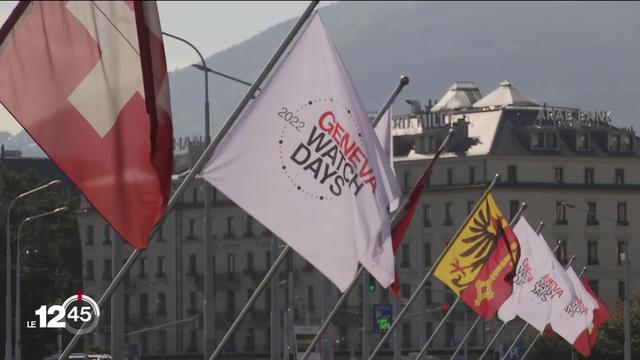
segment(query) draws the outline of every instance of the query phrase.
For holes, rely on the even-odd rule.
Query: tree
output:
[[[82,257],[77,222],[75,216],[79,203],[79,195],[65,194],[61,188],[51,188],[20,200],[11,211],[12,260],[15,264],[16,234],[18,226],[25,217],[41,213],[64,205],[70,208],[68,214],[51,216],[33,221],[23,227],[21,234],[22,269],[21,284],[21,315],[23,322],[35,319],[34,311],[42,305],[60,304],[63,300],[76,293],[82,287]],[[6,269],[5,256],[6,246],[5,231],[5,216],[8,205],[17,195],[34,188],[53,179],[41,179],[32,171],[25,173],[17,173],[0,166],[0,229],[2,229],[2,269]],[[58,332],[50,329],[28,329],[22,324],[22,356],[26,359],[39,359],[57,351],[56,337]],[[15,295],[15,268],[11,275],[13,291]],[[66,340],[70,339],[71,334],[62,330]],[[5,277],[2,275],[2,293],[5,288]],[[1,327],[0,336],[4,337],[4,326]],[[2,324],[4,324],[4,310],[2,313]]]

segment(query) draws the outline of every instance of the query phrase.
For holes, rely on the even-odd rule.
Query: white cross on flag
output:
[[[524,217],[521,217],[513,229],[520,245],[520,256],[513,281],[513,291],[510,297],[503,303],[498,312],[498,317],[505,322],[510,321],[517,315],[541,332],[551,320],[559,315],[574,298],[575,294],[574,288],[562,265],[559,263],[543,237],[536,232],[529,224]]]
[[[152,1],[21,1],[0,30],[0,101],[53,161],[78,188],[92,205],[126,241],[140,250],[146,247],[150,230],[163,214],[169,194],[172,165],[172,129],[170,116],[168,80],[160,26],[156,4]]]
[[[394,279],[393,256],[390,242],[379,239],[388,239],[389,227],[388,202],[398,197],[399,190],[389,164],[389,158],[380,145],[354,86],[317,13],[263,90],[244,115],[231,129],[202,172],[203,177],[272,231],[323,273],[343,291],[352,280],[359,261],[384,286],[388,286]]]

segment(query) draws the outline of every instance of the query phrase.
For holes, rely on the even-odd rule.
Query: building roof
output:
[[[469,108],[476,102],[482,98],[479,88],[472,82],[455,81],[442,97],[431,109],[431,112],[446,111]]]
[[[498,107],[511,105],[514,106],[540,106],[540,105],[525,95],[514,87],[512,85],[509,81],[502,81],[499,87],[484,97],[473,104],[474,108]]]

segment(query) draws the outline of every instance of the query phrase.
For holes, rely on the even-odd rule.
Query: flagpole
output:
[[[400,321],[410,306],[417,298],[431,275],[444,255],[452,244],[450,241],[449,243],[439,256],[437,260],[420,282],[413,293],[392,323],[390,327],[384,334],[377,344],[370,356],[369,355],[368,360],[373,360],[381,348],[383,344],[389,337],[393,331],[399,324]],[[499,179],[499,175],[497,173],[480,198],[481,199],[485,198],[493,188]],[[458,237],[462,231],[467,222],[466,220],[458,229],[456,233],[452,238]],[[480,205],[481,201],[477,201],[474,207],[470,214],[474,213]]]
[[[541,336],[541,333],[538,333],[523,355],[520,360],[521,360],[525,359],[526,355],[530,352],[537,341]],[[586,270],[587,269],[585,265],[582,270],[580,274],[579,273],[578,278],[582,277]],[[568,264],[567,268],[569,267],[575,256],[572,256],[572,257],[569,263]]]
[[[366,271],[362,266],[359,266],[358,270],[348,287],[341,295],[336,303],[326,318],[324,319],[318,332],[311,342],[300,360],[306,360],[319,341],[330,324],[333,318],[337,313],[338,309],[347,298],[351,290],[357,283],[362,274]],[[372,121],[372,126],[375,128],[391,105],[403,89],[409,82],[409,77],[402,75],[397,85],[383,106],[378,112],[376,116]],[[364,303],[367,303],[364,299],[367,296],[366,289],[363,289],[363,318],[367,316]],[[363,351],[366,345],[365,334],[367,329],[363,327]],[[448,142],[449,136],[448,136],[444,143]]]
[[[485,349],[478,360],[482,360],[488,353],[490,349],[499,336],[506,326],[507,322],[503,322],[499,329],[496,332],[496,333],[490,341],[488,345],[486,345]],[[541,231],[544,226],[544,222],[540,221],[538,228],[537,228],[535,233],[539,235]],[[560,241],[558,241],[555,247],[551,252],[555,253],[559,247],[560,243]]]
[[[476,320],[472,324],[458,346],[457,347],[449,360],[453,360],[465,344],[468,338],[471,334],[478,322],[482,319],[481,316],[477,316]],[[526,202],[522,202],[517,212],[513,217],[509,223],[509,226],[512,227],[515,225],[522,215],[527,206]],[[423,346],[423,349],[426,350],[426,346]],[[460,297],[458,295],[458,300]]]
[[[172,195],[167,205],[164,213],[158,224],[160,224],[177,203],[181,196],[196,176],[206,164],[214,151],[244,110],[246,106],[252,99],[257,91],[273,69],[296,36],[319,2],[319,0],[312,0],[308,6],[265,66],[247,92],[236,107],[233,112],[210,144],[209,143],[178,188]],[[118,273],[114,278],[98,301],[98,306],[102,308],[104,304],[123,280],[125,276],[143,252],[139,249],[135,249]],[[59,358],[59,360],[65,360],[71,352],[82,336],[76,333]],[[288,246],[283,249],[282,255],[288,252],[289,248]],[[158,227],[157,224],[149,237],[152,237]]]

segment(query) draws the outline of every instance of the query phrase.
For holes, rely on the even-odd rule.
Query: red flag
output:
[[[432,169],[445,147],[446,146],[441,146],[435,154],[433,158],[423,172],[415,185],[409,194],[407,199],[402,209],[398,209],[398,214],[395,219],[391,232],[392,240],[392,247],[395,256],[401,244],[405,234],[410,225],[412,219],[422,194],[422,191],[426,184],[432,171]],[[389,290],[396,298],[401,299],[399,276],[396,270],[394,282],[389,286]]]
[[[519,247],[517,239],[511,228],[504,219],[500,219],[492,222],[497,235],[497,242],[496,247],[481,269],[474,281],[460,293],[460,297],[465,303],[485,320],[491,319],[505,301],[512,294],[513,278],[519,256]]]
[[[591,356],[591,351],[597,340],[600,326],[610,318],[610,315],[605,306],[589,285],[587,280],[583,277],[581,281],[585,288],[598,303],[598,307],[593,310],[593,319],[591,325],[580,334],[576,339],[573,344],[576,350],[585,357]]]
[[[156,2],[113,1],[69,2],[22,1],[16,8],[0,30],[0,101],[56,164],[78,188],[92,205],[128,243],[140,249],[146,248],[150,229],[161,219],[168,199],[172,166],[172,129],[170,117],[168,80]]]

